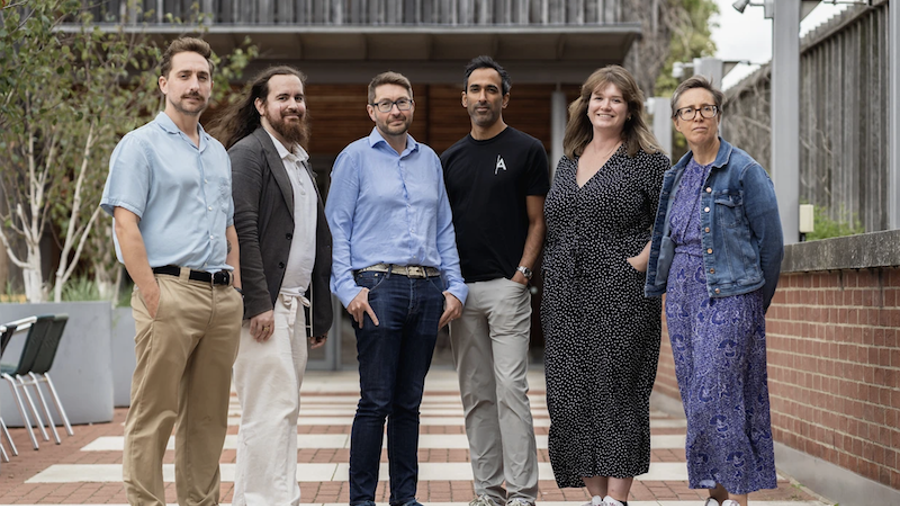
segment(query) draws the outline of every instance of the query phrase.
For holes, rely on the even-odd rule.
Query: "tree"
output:
[[[673,63],[678,62],[689,62],[696,58],[713,56],[717,49],[711,38],[711,30],[717,26],[711,18],[719,13],[718,7],[713,0],[678,0],[679,8],[674,10],[673,29],[669,49],[669,55],[655,83],[656,92],[657,96],[670,96],[678,85],[680,81],[672,76]]]
[[[77,0],[36,0],[0,8],[0,187],[6,208],[0,206],[0,239],[11,261],[23,270],[26,297],[31,303],[45,300],[52,285],[54,301],[60,301],[63,287],[72,275],[86,246],[93,244],[95,252],[94,270],[102,270],[111,256],[111,221],[102,215],[98,207],[110,153],[123,134],[148,121],[159,108],[160,100],[156,85],[160,48],[141,33],[127,33],[122,26],[113,32],[101,30]],[[51,280],[43,280],[41,240],[50,232],[56,233],[61,252]],[[255,47],[245,53],[241,48],[224,63],[223,81],[240,72],[255,53]],[[24,242],[24,255],[16,254],[15,239]]]
[[[671,95],[678,83],[671,75],[672,64],[677,61],[688,61],[695,57],[709,56],[715,53],[715,46],[711,39],[711,29],[715,26],[710,18],[719,12],[714,0],[624,0],[625,19],[640,22],[642,26],[642,38],[635,43],[626,60],[626,66],[632,71],[639,85],[647,97]]]

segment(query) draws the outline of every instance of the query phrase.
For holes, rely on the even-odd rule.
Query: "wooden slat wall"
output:
[[[312,137],[309,148],[311,155],[336,156],[347,144],[369,134],[374,125],[366,112],[366,85],[337,85],[309,84],[306,92],[312,124]],[[429,145],[439,154],[468,133],[470,129],[469,116],[460,101],[462,86],[443,85],[413,86],[416,105],[414,121],[410,131],[414,138]],[[509,105],[503,114],[507,123],[541,140],[549,153],[551,140],[550,123],[550,96],[555,88],[550,85],[520,85],[513,88]],[[570,101],[577,97],[578,87],[566,87],[565,90]]]
[[[878,0],[873,8],[844,14],[832,23],[807,36],[801,58],[801,110],[800,197],[802,201],[827,208],[830,218],[846,222],[854,215],[870,232],[888,229],[887,200],[889,109],[898,105],[889,103],[888,76],[889,49],[887,0]],[[726,109],[726,134],[734,144],[746,150],[764,166],[768,166],[770,158],[769,70],[765,69],[750,82],[729,91]]]
[[[382,25],[415,25],[426,24],[449,25],[536,25],[559,24],[571,25],[612,24],[620,22],[622,15],[622,0],[260,0],[256,1],[232,0],[203,0],[198,3],[201,11],[210,14],[214,23],[243,25],[272,24]],[[193,0],[142,0],[141,5],[143,12],[154,11],[155,15],[149,22],[164,23],[166,12],[183,19],[191,19]],[[118,21],[124,14],[125,0],[102,0],[98,3],[84,0],[98,21]]]

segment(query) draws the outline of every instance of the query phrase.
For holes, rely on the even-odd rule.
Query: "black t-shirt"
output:
[[[507,128],[491,139],[479,141],[468,135],[446,150],[441,157],[445,183],[452,211],[462,274],[466,282],[485,281],[502,277],[510,278],[514,275],[523,252],[529,224],[525,197],[532,195],[545,196],[549,189],[549,167],[546,153],[540,141],[511,127]]]

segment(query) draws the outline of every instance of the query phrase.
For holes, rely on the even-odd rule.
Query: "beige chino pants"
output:
[[[476,496],[485,494],[501,506],[511,499],[520,499],[533,504],[538,493],[538,472],[536,446],[530,405],[527,395],[529,389],[527,379],[531,313],[531,295],[527,287],[505,278],[499,278],[490,281],[467,283],[469,290],[462,316],[450,324],[451,347],[458,374],[473,471]]]
[[[261,343],[254,340],[249,332],[249,320],[242,325],[240,351],[234,366],[234,380],[241,406],[241,423],[238,435],[235,484],[233,506],[297,506],[300,502],[300,488],[296,478],[297,460],[297,423],[300,406],[300,390],[308,358],[304,309],[300,298],[283,295],[278,296],[274,310],[274,333],[268,340]]]
[[[243,304],[239,293],[230,286],[212,285],[188,279],[189,270],[183,268],[180,276],[156,275],[160,289],[160,300],[156,318],[151,318],[139,291],[135,289],[132,295],[132,307],[136,325],[135,347],[137,363],[132,382],[131,407],[126,418],[123,460],[123,476],[127,499],[130,505],[162,506],[166,504],[162,465],[167,443],[176,426],[175,479],[178,504],[182,506],[211,506],[219,503],[219,461],[226,433],[232,368],[238,350]]]

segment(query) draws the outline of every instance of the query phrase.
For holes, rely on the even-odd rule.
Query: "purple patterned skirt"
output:
[[[721,298],[709,299],[700,251],[676,251],[669,274],[666,301],[667,326],[674,357],[677,378],[687,420],[686,455],[690,488],[714,488],[718,482],[731,494],[745,494],[761,489],[777,488],[767,382],[765,316],[761,291]]]

